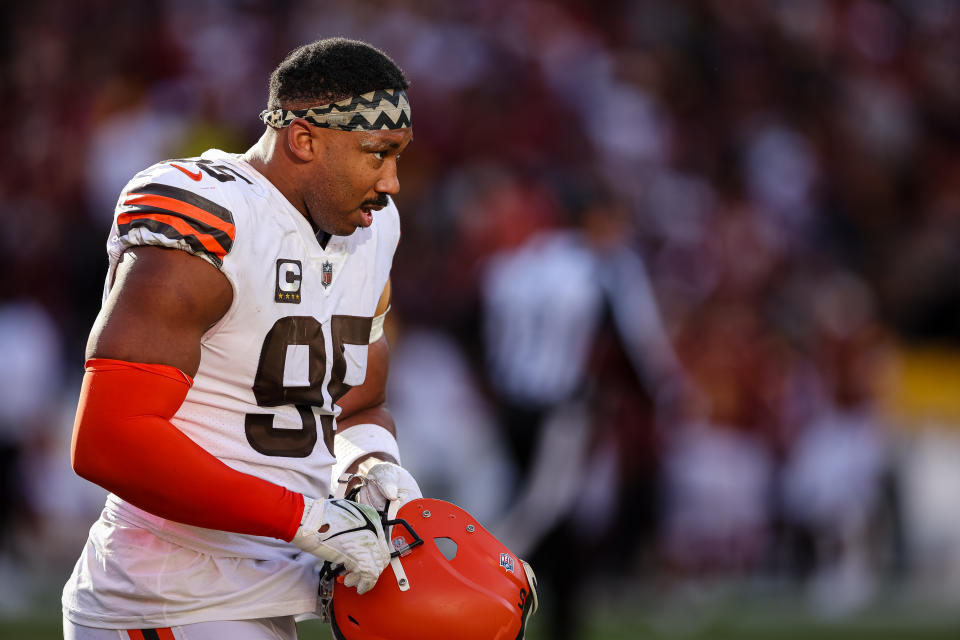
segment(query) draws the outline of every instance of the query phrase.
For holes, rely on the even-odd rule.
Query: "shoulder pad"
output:
[[[236,232],[234,216],[230,209],[221,183],[247,179],[221,170],[214,163],[198,158],[173,160],[158,164],[138,174],[124,189],[116,208],[117,241],[122,249],[144,244],[182,249],[206,259],[219,268],[225,255],[231,250]],[[222,173],[230,177],[224,179]]]

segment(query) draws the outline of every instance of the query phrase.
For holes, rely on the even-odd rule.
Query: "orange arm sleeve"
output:
[[[81,476],[101,486],[142,509],[164,518],[195,526],[292,540],[300,523],[304,503],[302,495],[257,477],[232,469],[191,440],[171,423],[170,419],[180,407],[193,380],[175,367],[104,359],[87,361],[74,429],[71,456],[74,470]]]

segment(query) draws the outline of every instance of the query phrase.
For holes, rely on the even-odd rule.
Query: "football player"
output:
[[[109,260],[102,309],[91,332],[72,445],[73,469],[111,492],[63,592],[64,636],[69,639],[174,638],[178,640],[296,638],[295,618],[316,608],[320,560],[344,570],[343,587],[360,594],[373,588],[390,555],[378,511],[421,497],[416,481],[401,467],[393,422],[383,402],[389,350],[381,326],[390,301],[390,267],[399,236],[399,215],[391,199],[398,191],[397,163],[412,137],[406,77],[384,53],[357,40],[327,39],[294,50],[271,74],[263,137],[243,155],[210,150],[195,158],[165,161],[136,174],[120,195],[107,245]],[[351,478],[363,479],[356,501],[342,498]]]

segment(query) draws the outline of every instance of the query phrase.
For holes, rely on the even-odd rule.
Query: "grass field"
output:
[[[580,640],[953,640],[960,639],[960,607],[941,607],[936,610],[907,603],[901,599],[879,602],[856,615],[830,621],[815,618],[794,599],[737,599],[689,609],[675,602],[658,604],[645,597],[638,597],[635,603],[623,598],[617,603],[592,606],[587,627]],[[59,613],[54,610],[48,614],[37,612],[15,618],[0,619],[0,640],[57,640],[61,638]],[[300,625],[300,640],[331,640],[326,625],[313,621]],[[536,617],[526,640],[552,640],[545,635]]]
[[[900,624],[884,627],[861,622],[825,624],[809,622],[785,622],[780,624],[750,625],[738,624],[732,621],[716,623],[690,633],[659,630],[642,621],[621,617],[614,617],[607,620],[593,620],[583,640],[707,640],[955,640],[960,637],[959,623],[918,625]],[[0,620],[0,640],[59,640],[61,635],[59,618],[29,618],[15,620]],[[331,636],[324,625],[316,622],[300,625],[300,640],[329,640]],[[534,629],[528,635],[528,640],[549,640]]]

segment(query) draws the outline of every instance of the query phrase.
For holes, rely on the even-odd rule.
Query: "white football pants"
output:
[[[64,619],[63,624],[64,640],[171,640],[265,640],[297,640],[297,629],[293,615],[270,618],[236,621],[219,621],[198,623],[159,629],[104,629],[81,626]]]

